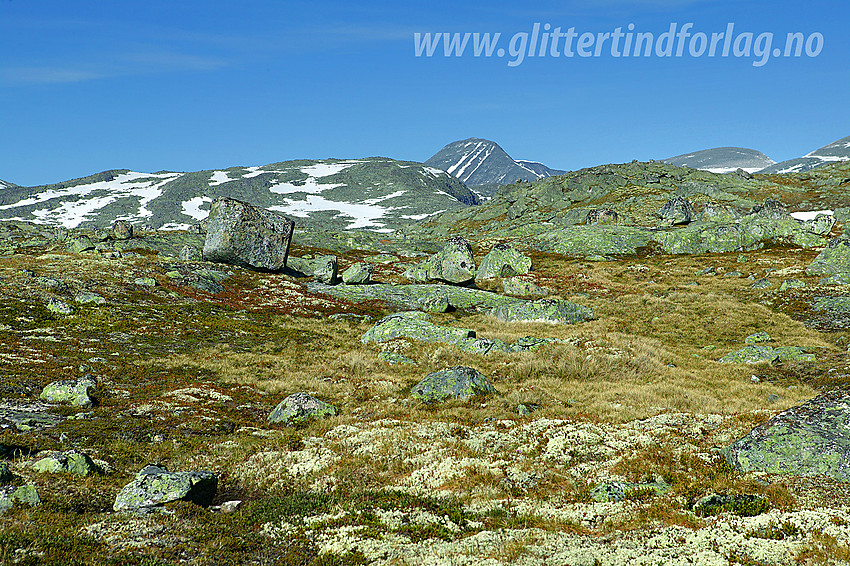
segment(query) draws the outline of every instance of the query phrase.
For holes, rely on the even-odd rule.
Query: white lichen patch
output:
[[[211,404],[232,401],[232,397],[214,390],[195,387],[177,389],[166,393],[162,397],[170,397],[176,400],[188,403],[194,403]]]

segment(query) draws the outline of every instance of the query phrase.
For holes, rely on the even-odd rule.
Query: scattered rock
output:
[[[783,281],[779,288],[779,291],[785,291],[790,289],[803,288],[806,286],[805,282],[798,279],[789,279]]]
[[[837,389],[784,411],[755,428],[747,435],[723,449],[723,453],[730,464],[743,471],[753,471],[804,476],[826,476],[842,481],[850,481],[850,405],[850,393]]]
[[[355,285],[370,284],[373,271],[373,265],[365,262],[358,262],[353,264],[344,271],[341,276],[344,283],[348,285]]]
[[[305,393],[295,393],[290,395],[279,404],[268,417],[268,423],[281,423],[288,426],[301,424],[311,419],[337,415],[337,411],[335,407],[316,398]]]
[[[490,315],[501,320],[516,322],[530,322],[534,321],[553,322],[570,324],[588,321],[594,317],[593,309],[564,300],[539,299],[535,301],[525,302],[496,307],[490,311]]]
[[[12,508],[15,503],[24,504],[32,506],[39,505],[41,501],[35,486],[31,485],[26,485],[22,486],[12,486],[0,487],[0,514]]]
[[[668,490],[670,485],[662,482],[640,483],[614,481],[600,484],[595,487],[590,491],[590,495],[593,500],[600,502],[621,502],[642,492],[647,492],[651,491],[655,494],[659,494]]]
[[[733,494],[727,495],[715,494],[711,494],[702,498],[694,504],[693,511],[699,515],[704,516],[716,515],[727,512],[746,517],[758,515],[767,511],[771,508],[767,499],[762,496],[753,494]]]
[[[427,280],[444,282],[454,284],[465,284],[470,282],[475,278],[476,268],[470,244],[464,238],[456,237],[447,241],[442,250],[426,260],[422,265],[425,269],[427,274]]]
[[[502,280],[502,289],[505,294],[525,299],[536,299],[545,297],[549,294],[549,290],[539,286],[535,283],[518,277],[513,277]]]
[[[819,214],[814,218],[801,222],[804,229],[812,233],[822,236],[828,235],[837,221],[833,215],[825,214]]]
[[[706,222],[721,223],[728,223],[733,222],[739,219],[743,216],[739,211],[731,207],[712,203],[706,203],[703,207],[701,214],[701,220]]]
[[[202,256],[201,252],[195,247],[191,245],[187,244],[182,247],[178,255],[178,259],[183,262],[188,262],[201,260]]]
[[[717,360],[722,363],[756,363],[764,361],[772,363],[783,361],[817,361],[814,354],[806,353],[803,348],[786,346],[773,348],[774,347],[753,344],[746,346],[738,351],[732,352]]]
[[[82,305],[89,304],[103,304],[107,302],[105,298],[98,294],[84,291],[76,294],[74,298],[75,302]]]
[[[130,222],[123,220],[118,220],[113,223],[111,230],[111,236],[116,240],[127,240],[133,237],[133,227]]]
[[[587,225],[612,224],[617,223],[619,216],[617,212],[609,208],[604,209],[592,209],[588,211],[585,223]]]
[[[81,235],[74,238],[70,241],[68,245],[70,250],[74,253],[82,253],[86,251],[90,251],[95,249],[95,245],[89,237],[85,235]]]
[[[530,272],[532,265],[532,260],[508,244],[497,244],[491,250],[483,259],[479,267],[475,276],[476,284],[489,279],[513,277],[513,276],[520,275]]]
[[[745,344],[750,345],[772,341],[771,336],[766,332],[762,331],[750,335],[745,338]]]
[[[75,379],[61,380],[51,383],[44,387],[40,395],[40,399],[47,402],[56,403],[68,403],[72,405],[83,407],[92,407],[93,401],[89,394],[89,390],[97,388],[97,381],[93,376],[88,375],[80,379]]]
[[[148,465],[140,471],[132,482],[127,485],[118,493],[113,507],[114,511],[130,511],[147,510],[161,506],[166,503],[180,500],[189,501],[205,507],[210,505],[217,489],[218,479],[216,475],[209,471],[170,472],[165,467],[157,465]]]
[[[338,272],[338,261],[336,256],[329,255],[320,256],[313,260],[313,274],[316,282],[326,285],[332,285],[336,283]]]
[[[152,277],[142,277],[134,279],[134,284],[140,286],[147,287],[151,288],[157,285],[156,279]]]
[[[56,314],[65,315],[72,315],[75,311],[74,307],[63,301],[55,298],[50,298],[46,304],[47,310]]]
[[[63,421],[62,417],[50,412],[51,406],[40,402],[4,400],[0,400],[0,430],[7,429],[13,429],[24,432],[54,427]]]
[[[790,216],[786,206],[782,203],[774,199],[768,198],[760,205],[753,206],[752,213],[768,217],[770,218],[779,219],[789,218]]]
[[[390,364],[400,364],[415,365],[415,361],[401,354],[393,352],[383,351],[378,354],[378,358]]]
[[[420,309],[426,312],[439,313],[449,312],[451,305],[447,294],[436,293],[422,299],[420,302]]]
[[[252,269],[275,272],[282,271],[286,266],[288,253],[295,222],[277,212],[265,210],[231,198],[218,198],[212,202],[206,228],[207,232],[203,252],[205,260],[236,265]]]
[[[66,473],[81,476],[86,476],[97,473],[102,473],[101,468],[95,464],[87,454],[76,450],[54,453],[38,460],[32,465],[32,469],[38,472],[47,473]]]
[[[478,371],[469,367],[457,366],[428,374],[425,378],[411,389],[411,396],[425,403],[430,403],[444,401],[448,399],[468,399],[474,396],[485,395],[496,391],[487,378]]]
[[[392,314],[377,322],[374,327],[365,333],[361,339],[363,343],[373,342],[381,343],[398,338],[408,338],[428,342],[435,342],[455,344],[462,344],[471,338],[475,338],[476,334],[474,330],[440,326],[430,322],[430,315],[416,311]]]
[[[681,225],[690,223],[695,215],[693,208],[689,201],[685,198],[678,196],[670,200],[657,211],[655,215],[666,225]]]
[[[750,287],[754,289],[762,289],[769,288],[773,286],[772,282],[765,278],[761,278],[753,282]]]

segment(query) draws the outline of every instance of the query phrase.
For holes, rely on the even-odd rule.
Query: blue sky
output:
[[[0,0],[0,179],[23,185],[56,182],[114,168],[191,171],[305,158],[386,156],[422,162],[450,141],[476,136],[494,140],[515,158],[537,160],[556,168],[573,169],[604,163],[663,158],[699,149],[730,145],[756,148],[778,161],[798,156],[850,134],[848,114],[850,5],[844,0],[801,2],[697,0],[502,2],[359,3],[316,0],[309,2],[134,1]],[[661,35],[672,24],[694,23],[691,34],[722,32],[733,22],[736,32],[774,33],[773,46],[784,47],[786,33],[821,34],[824,40],[817,56],[771,58],[755,67],[755,57],[691,57],[687,46],[682,57],[613,57],[605,43],[599,57],[529,57],[514,67],[510,57],[479,56],[446,57],[440,44],[433,57],[414,56],[414,33],[502,33],[501,48],[517,33],[530,34],[535,23],[597,34],[634,24],[636,31]]]

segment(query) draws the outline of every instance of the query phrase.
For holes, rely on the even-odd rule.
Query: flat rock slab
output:
[[[0,403],[0,430],[9,429],[16,429],[20,431],[28,431],[54,427],[63,421],[62,417],[51,412],[51,406],[40,402],[21,402],[6,400]]]
[[[722,363],[756,363],[764,361],[772,363],[779,361],[816,361],[816,355],[806,352],[803,348],[787,346],[779,347],[774,347],[756,344],[750,344],[739,350],[728,354],[717,360]]]
[[[498,306],[526,303],[523,299],[519,299],[477,289],[437,284],[392,285],[386,284],[331,286],[311,283],[307,285],[309,290],[345,299],[353,303],[375,300],[380,300],[400,308],[419,310],[430,301],[437,300],[442,301],[445,296],[452,308],[465,311],[486,312]]]
[[[152,465],[148,465],[139,472],[134,480],[123,488],[117,496],[113,507],[114,511],[131,510],[142,510],[157,507],[169,502],[181,500],[190,501],[202,506],[209,506],[216,492],[218,480],[215,474],[207,471],[171,472],[163,467]]]
[[[290,395],[279,404],[273,411],[268,418],[268,423],[281,423],[285,425],[296,425],[307,421],[311,419],[337,415],[337,411],[335,407],[312,396],[305,393],[296,393]]]
[[[487,378],[481,373],[473,368],[462,366],[457,366],[428,374],[425,378],[411,389],[411,396],[426,403],[431,403],[454,399],[466,400],[474,396],[485,395],[496,391]]]
[[[583,322],[593,319],[594,313],[593,309],[564,300],[541,299],[536,301],[520,302],[496,307],[490,311],[490,315],[503,321],[530,322],[539,321],[546,322],[571,324]]]
[[[430,322],[430,316],[424,313],[415,312],[391,314],[377,322],[374,327],[367,331],[360,340],[364,343],[374,342],[381,343],[398,338],[408,338],[433,343],[441,343],[460,344],[465,343],[468,339],[477,337],[474,330],[440,326]]]
[[[835,390],[784,411],[754,429],[747,435],[721,450],[728,462],[742,471],[755,471],[802,476],[827,476],[842,481],[850,481],[850,393]]]

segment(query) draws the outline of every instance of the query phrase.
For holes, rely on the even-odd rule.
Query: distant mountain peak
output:
[[[740,168],[750,173],[759,171],[775,163],[775,162],[763,153],[753,149],[737,147],[717,147],[684,154],[662,160],[663,162],[678,166],[683,166],[718,173],[728,173],[733,172]]]
[[[424,163],[445,171],[462,181],[469,186],[500,185],[512,183],[518,180],[531,181],[550,176],[564,173],[564,171],[554,170],[536,161],[515,160],[495,142],[486,139],[473,137],[449,143]]]
[[[765,168],[759,173],[796,173],[808,171],[826,164],[841,161],[850,160],[850,136],[835,141],[809,153],[801,157],[780,162]]]

